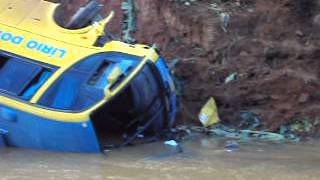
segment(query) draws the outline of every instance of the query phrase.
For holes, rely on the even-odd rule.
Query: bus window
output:
[[[14,57],[0,55],[0,92],[4,94],[14,96],[24,100],[30,100],[37,91],[46,81],[51,75],[52,71],[40,65],[35,63],[29,62],[27,60]]]
[[[51,76],[52,72],[51,72],[47,70],[42,70],[41,73],[38,74],[25,89],[22,94],[22,99],[26,100],[30,100],[40,87],[45,83],[47,79]]]

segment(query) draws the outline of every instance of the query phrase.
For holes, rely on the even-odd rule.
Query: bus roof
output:
[[[98,34],[94,32],[96,27],[92,25],[81,29],[75,30],[70,30],[60,27],[56,22],[54,18],[55,11],[59,4],[49,2],[41,0],[0,0],[0,24],[10,26],[49,38],[69,43],[75,43],[77,46],[92,47],[97,38]]]
[[[98,26],[104,25],[110,20],[111,16],[110,16],[103,20],[104,23],[100,23],[76,30],[71,30],[60,27],[54,20],[54,13],[59,4],[49,2],[41,0],[0,0],[0,50],[5,51],[39,61],[60,67],[64,67],[66,68],[78,61],[90,55],[107,51],[114,51],[127,53],[138,56],[145,56],[153,52],[140,45],[133,46],[117,41],[112,41],[108,43],[103,47],[97,47],[93,45],[101,34],[101,27]]]

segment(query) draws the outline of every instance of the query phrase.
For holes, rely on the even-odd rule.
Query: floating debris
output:
[[[286,136],[287,138],[298,139],[297,141],[299,140],[299,136],[302,137],[303,137],[307,134],[313,133],[311,132],[314,131],[315,127],[319,125],[319,120],[317,119],[313,120],[307,117],[303,118],[305,119],[295,120],[293,120],[292,123],[287,124],[280,127],[280,133]]]
[[[101,152],[106,156],[110,156],[108,155],[113,151],[110,149],[105,149]]]
[[[241,140],[243,141],[258,140],[263,141],[282,142],[286,141],[286,139],[283,135],[275,133],[263,131],[243,130],[234,129],[223,125],[219,125],[219,126],[209,129],[209,134],[216,136],[228,138]]]
[[[200,133],[209,135],[215,137],[220,137],[224,138],[237,140],[246,142],[251,141],[263,141],[279,143],[286,142],[296,142],[300,140],[298,137],[292,134],[286,133],[277,133],[265,131],[246,130],[242,130],[229,127],[222,124],[215,125],[217,126],[207,128],[203,127],[194,126],[186,127],[188,126],[183,126],[177,127],[178,131],[177,130],[177,134],[181,136],[180,132],[186,136],[192,136],[195,134]],[[185,137],[183,138],[179,138],[182,139],[189,139]]]
[[[227,152],[232,152],[239,149],[240,147],[239,143],[236,141],[230,140],[232,141],[227,141],[225,144],[224,148],[225,148]]]
[[[291,141],[295,141],[296,142],[300,141],[300,138],[298,137],[290,130],[289,129],[287,126],[282,125],[280,128],[280,129],[279,133]]]
[[[175,147],[179,145],[175,140],[168,140],[170,141],[165,141],[164,144],[166,145]]]

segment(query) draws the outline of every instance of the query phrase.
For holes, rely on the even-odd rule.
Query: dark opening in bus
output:
[[[111,147],[117,147],[131,144],[132,142],[140,139],[144,142],[158,137],[165,126],[165,105],[161,97],[161,89],[158,82],[148,66],[146,66],[119,95],[92,114],[91,119],[93,123],[102,148]]]

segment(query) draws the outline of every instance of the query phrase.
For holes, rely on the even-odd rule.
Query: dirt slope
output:
[[[319,89],[320,61],[320,42],[319,38],[320,18],[319,3],[315,0],[233,0],[199,0],[189,3],[171,0],[136,0],[138,30],[135,35],[138,42],[151,44],[156,43],[167,60],[178,59],[177,76],[184,86],[180,100],[180,110],[178,123],[184,123],[197,122],[197,114],[202,105],[212,96],[216,98],[219,108],[220,116],[223,121],[236,124],[241,120],[240,113],[244,111],[255,112],[263,122],[264,127],[273,130],[278,129],[280,125],[297,120],[316,121],[320,116],[320,93]],[[105,0],[106,12],[112,9],[116,10],[118,16],[113,23],[113,32],[117,32],[121,27],[119,23],[122,15],[120,8],[120,0]],[[231,73],[236,73],[236,80],[226,84],[225,80]],[[225,16],[220,13],[230,15],[230,20]],[[77,7],[76,2],[70,7]],[[224,24],[220,21],[223,16]],[[313,133],[317,133],[316,127]]]
[[[160,44],[168,59],[177,58],[181,60],[178,66],[178,75],[184,82],[184,92],[181,101],[183,105],[181,120],[195,119],[201,105],[211,96],[216,97],[222,120],[237,123],[240,119],[239,115],[241,111],[248,111],[256,113],[263,121],[265,127],[275,130],[282,124],[299,119],[308,119],[312,120],[317,119],[320,111],[318,90],[320,85],[318,80],[319,74],[319,46],[318,19],[317,12],[319,12],[318,4],[313,1],[274,0],[270,1],[259,0],[243,2],[238,8],[234,2],[220,5],[232,16],[226,33],[222,30],[220,18],[208,9],[209,1],[200,1],[188,6],[161,0],[156,6],[156,0],[149,0],[154,7],[145,7],[144,10],[157,9],[158,13],[152,12],[146,17],[142,15],[139,17],[141,33],[137,33],[138,40],[149,43],[155,42]],[[237,80],[226,84],[224,82],[225,78],[232,73],[237,73]],[[138,0],[138,7],[148,6],[141,2],[146,0]],[[153,27],[148,27],[149,22],[162,22],[158,24],[153,23]],[[153,18],[150,14],[157,14]]]

